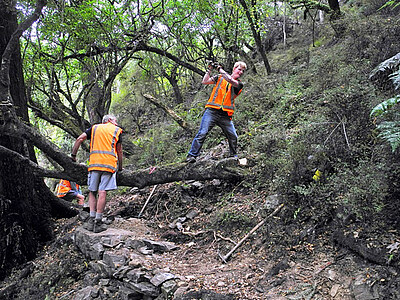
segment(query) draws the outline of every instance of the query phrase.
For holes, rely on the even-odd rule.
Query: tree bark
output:
[[[148,186],[179,181],[191,180],[204,181],[204,180],[219,179],[236,181],[241,179],[244,177],[245,173],[243,169],[239,167],[237,160],[230,158],[217,161],[209,160],[199,161],[195,163],[181,163],[165,166],[161,166],[136,171],[127,167],[117,174],[117,181],[118,185],[142,188]]]
[[[233,159],[223,159],[225,160],[215,161],[211,160],[199,161],[195,164],[179,163],[171,165],[158,167],[154,172],[149,172],[150,169],[135,171],[126,166],[123,171],[118,173],[117,180],[119,185],[142,188],[143,187],[163,183],[185,180],[207,180],[216,178],[230,180],[239,179],[243,177],[243,170],[237,165],[237,161]],[[29,167],[33,174],[38,177],[61,178],[74,181],[81,185],[87,184],[87,166],[73,162],[70,157],[40,134],[33,128],[21,123],[17,123],[14,127],[5,127],[0,125],[3,135],[12,136],[19,136],[27,140],[30,144],[35,146],[57,163],[59,171],[49,170],[42,168],[32,161],[29,161],[23,156],[5,146],[0,148],[0,153],[2,157],[12,159],[18,164]]]
[[[0,279],[4,277],[9,269],[34,257],[40,243],[49,239],[52,235],[50,210],[46,193],[48,190],[42,179],[34,176],[31,167],[27,165],[20,165],[13,157],[1,155],[0,160]],[[22,66],[19,47],[19,38],[26,29],[38,18],[45,3],[44,1],[38,1],[37,6],[33,14],[26,18],[18,27],[16,11],[13,6],[14,1],[0,0],[0,52],[1,58],[0,85],[1,114],[0,119],[1,129],[15,128],[15,124],[23,122],[29,123]],[[27,144],[24,138],[19,135],[11,135],[5,134],[4,130],[0,130],[0,145],[34,162],[36,161],[32,145]]]
[[[253,20],[253,18],[251,14],[248,6],[246,2],[246,0],[239,0],[240,4],[241,4],[245,11],[245,13],[249,23],[251,31],[257,47],[257,49],[264,63],[265,69],[266,67],[267,74],[271,74],[272,70],[265,52],[265,49],[262,43],[261,37],[260,30],[256,28],[256,23],[260,20]]]

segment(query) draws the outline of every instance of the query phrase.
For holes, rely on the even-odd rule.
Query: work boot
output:
[[[96,219],[94,223],[94,227],[93,232],[96,233],[97,233],[107,230],[107,225],[103,223],[101,219]]]
[[[186,162],[191,163],[197,162],[196,161],[196,157],[189,155],[188,155],[186,159]]]
[[[89,217],[89,219],[84,223],[83,228],[89,231],[93,231],[94,229],[95,222],[95,218],[93,217]]]

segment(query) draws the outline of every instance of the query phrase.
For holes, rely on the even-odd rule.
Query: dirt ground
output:
[[[149,200],[153,187],[141,190],[133,189],[125,191],[122,195],[114,194],[107,204],[107,216],[115,219],[111,226],[135,231],[140,235],[173,242],[179,246],[178,250],[156,256],[157,263],[166,270],[178,276],[191,291],[211,291],[225,295],[232,295],[232,299],[342,299],[398,299],[399,281],[398,268],[389,264],[384,265],[371,262],[352,250],[334,242],[330,228],[322,227],[308,234],[303,234],[310,224],[305,223],[294,226],[286,217],[288,208],[284,207],[276,216],[270,218],[235,251],[225,264],[221,258],[260,221],[268,215],[265,208],[267,195],[249,193],[234,186],[235,193],[226,193],[227,186],[218,182],[194,183],[160,185]],[[71,233],[82,223],[76,218],[56,220],[56,239],[45,246],[36,259],[17,269],[0,286],[0,295],[10,299],[72,299],[75,292],[84,286],[83,275],[88,268],[86,260],[74,246],[71,240]],[[395,229],[386,237],[392,246],[400,241],[398,233]],[[141,218],[137,217],[147,199],[149,201]],[[182,219],[189,212],[195,212],[190,219]],[[176,220],[183,221],[176,226]],[[370,238],[371,246],[374,239]]]

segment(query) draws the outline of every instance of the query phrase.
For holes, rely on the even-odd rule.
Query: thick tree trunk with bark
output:
[[[211,179],[240,180],[245,174],[244,170],[240,166],[237,160],[231,158],[219,160],[203,160],[192,164],[184,163],[178,163],[165,166],[158,166],[143,170],[134,170],[127,166],[122,171],[117,174],[117,181],[118,185],[143,188],[143,187],[158,184],[186,180],[207,180]],[[2,130],[6,135],[18,135],[24,138],[41,150],[50,158],[59,164],[59,170],[47,170],[42,168],[32,161],[14,151],[0,145],[0,155],[6,159],[10,159],[14,160],[16,164],[29,168],[36,177],[43,177],[65,179],[74,181],[81,185],[87,185],[87,166],[73,162],[68,156],[42,136],[34,129],[23,124],[18,124],[18,126],[10,130]],[[64,211],[67,207],[61,203],[57,203],[52,206],[63,207]]]
[[[34,257],[40,243],[52,237],[50,209],[48,189],[41,178],[34,176],[32,169],[29,165],[21,165],[18,160],[11,156],[0,155],[0,278],[4,277],[9,269]],[[28,116],[21,60],[18,43],[18,39],[12,37],[21,33],[24,29],[17,26],[17,18],[12,1],[0,0],[0,54],[2,58],[0,78],[0,91],[1,109],[0,119],[1,129],[14,127],[14,122],[28,122]],[[19,135],[6,135],[2,129],[0,135],[0,146],[4,147],[35,163],[33,146],[27,143],[25,139]],[[43,2],[37,7],[43,7]],[[30,22],[28,17],[26,26]]]

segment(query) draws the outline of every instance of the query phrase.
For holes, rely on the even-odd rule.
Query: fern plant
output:
[[[400,5],[400,1],[398,0],[390,0],[386,2],[380,9],[382,9],[390,6],[393,8],[391,9],[395,9],[398,6]]]
[[[396,104],[400,102],[400,94],[398,94],[393,97],[382,102],[373,108],[371,112],[371,116],[376,117],[382,117],[383,121],[376,126],[380,132],[380,137],[389,142],[394,152],[400,145],[400,114],[394,110]],[[371,79],[385,73],[389,70],[396,70],[389,75],[389,77],[392,81],[395,88],[395,90],[400,90],[400,52],[398,54],[381,63],[371,72],[370,77]]]

